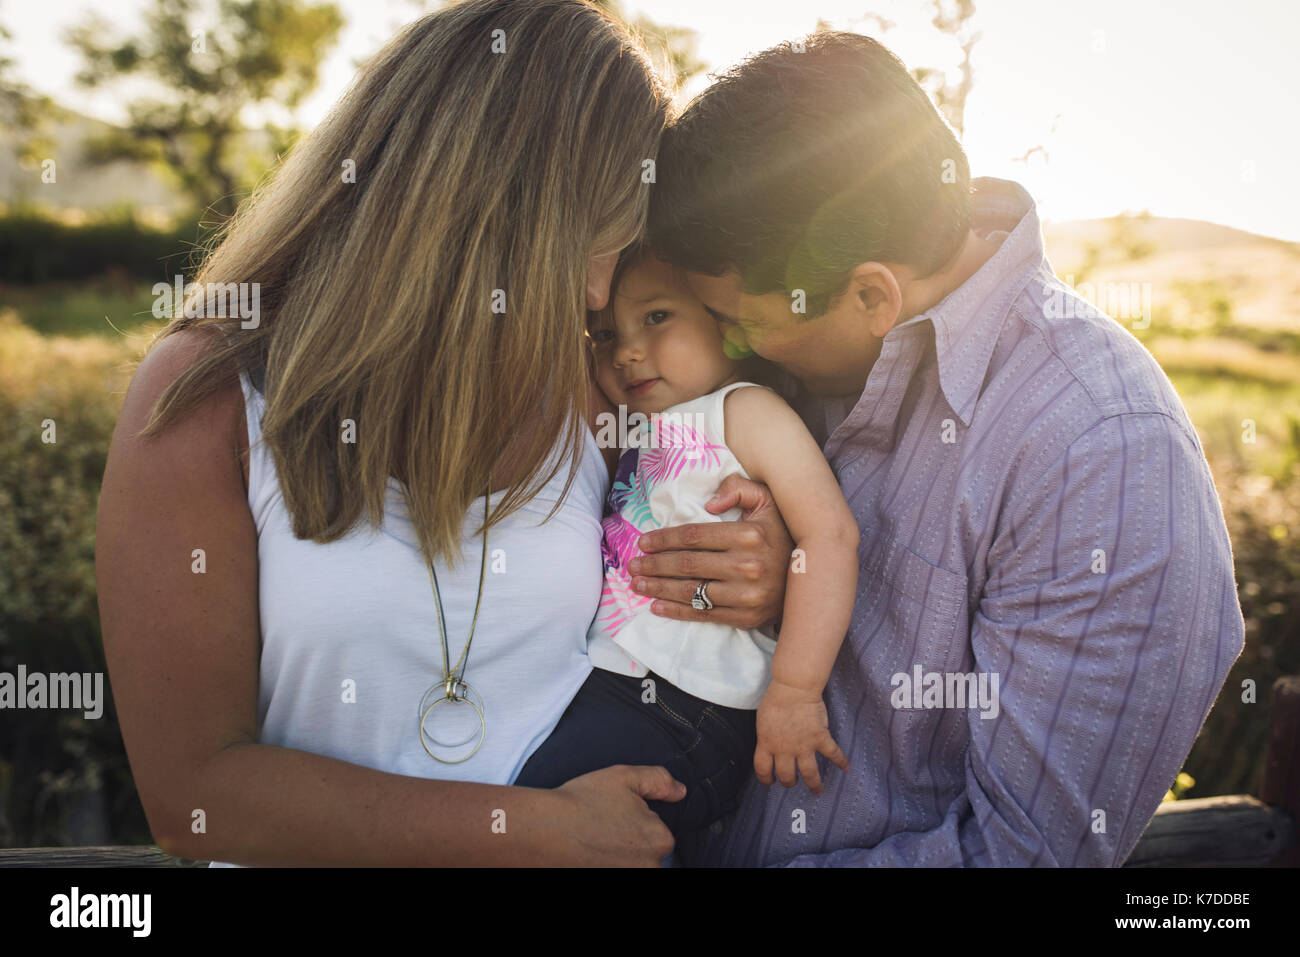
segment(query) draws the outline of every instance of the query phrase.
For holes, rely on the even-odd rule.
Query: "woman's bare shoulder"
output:
[[[212,346],[212,333],[191,329],[177,332],[159,341],[139,363],[125,396],[115,435],[126,446],[137,447],[140,454],[149,455],[151,449],[159,453],[194,455],[217,461],[240,462],[243,483],[247,489],[247,426],[244,414],[244,401],[239,379],[235,374],[186,414],[175,420],[160,434],[141,440],[138,434],[145,426],[158,400],[170,385]],[[226,469],[216,469],[213,478],[219,481],[228,474]]]

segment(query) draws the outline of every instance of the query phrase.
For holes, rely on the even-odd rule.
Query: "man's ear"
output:
[[[848,292],[853,297],[854,307],[861,315],[872,335],[882,339],[896,324],[902,308],[902,290],[893,272],[880,262],[866,262],[856,267],[851,274]]]

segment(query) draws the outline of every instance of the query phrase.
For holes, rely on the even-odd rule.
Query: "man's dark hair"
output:
[[[959,252],[970,228],[970,173],[967,159],[954,133],[901,61],[880,43],[853,33],[821,32],[798,44],[788,43],[769,49],[722,75],[687,107],[661,141],[650,211],[649,241],[663,259],[688,270],[715,276],[734,268],[749,295],[805,290],[808,318],[822,314],[845,287],[852,268],[867,261],[903,263],[927,277],[951,261]]]

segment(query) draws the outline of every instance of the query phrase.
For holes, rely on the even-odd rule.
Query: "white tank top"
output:
[[[487,733],[478,752],[462,764],[442,764],[427,755],[419,735],[420,697],[439,680],[443,665],[433,590],[398,481],[390,477],[384,522],[377,530],[363,519],[347,536],[326,545],[295,538],[269,449],[260,442],[264,397],[241,372],[250,445],[249,504],[258,532],[260,655],[258,725],[260,742],[321,754],[366,767],[416,777],[510,785],[536,747],[546,738],[591,670],[585,641],[602,589],[601,510],[608,477],[602,454],[588,428],[579,473],[556,515],[542,523],[564,486],[567,464],[527,504],[488,532],[488,562],[479,617],[464,677],[482,699]],[[464,554],[454,571],[435,564],[453,666],[464,647],[473,616],[480,570],[481,538],[473,535],[484,513],[482,496],[469,507],[464,526]],[[445,726],[431,717],[428,728],[444,741],[456,742],[478,728],[472,709],[461,705],[436,709],[454,713]],[[564,453],[558,439],[546,468]],[[504,490],[491,496],[494,505],[504,497]]]
[[[694,523],[737,521],[744,513],[737,507],[715,516],[703,507],[729,473],[750,477],[725,443],[724,399],[732,391],[746,387],[767,388],[754,383],[739,382],[663,410],[650,423],[642,422],[637,445],[624,452],[606,503],[603,525],[604,577],[600,608],[589,630],[589,655],[595,667],[639,678],[652,671],[691,695],[738,710],[757,708],[771,679],[771,662],[776,643],[766,629],[746,630],[715,622],[686,622],[654,615],[649,608],[652,599],[632,591],[627,563],[642,553],[635,543],[641,534],[654,529]]]

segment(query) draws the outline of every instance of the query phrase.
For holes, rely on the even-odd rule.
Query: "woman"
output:
[[[672,838],[644,801],[677,799],[682,791],[663,768],[615,767],[580,777],[553,791],[507,787],[590,671],[584,638],[601,590],[600,505],[609,475],[589,428],[598,392],[587,382],[583,309],[603,306],[617,252],[643,232],[648,168],[670,110],[668,92],[625,27],[581,0],[469,0],[414,23],[377,56],[344,99],[240,212],[197,279],[201,290],[215,283],[256,283],[258,314],[245,322],[215,317],[197,300],[162,332],[132,379],[113,441],[101,493],[96,556],[103,633],[120,721],[138,790],[156,841],[172,855],[243,864],[658,864]]]

